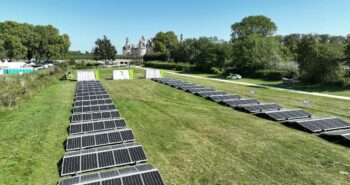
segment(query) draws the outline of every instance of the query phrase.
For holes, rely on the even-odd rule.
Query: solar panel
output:
[[[105,92],[79,92],[81,93],[76,93],[76,97],[82,96],[86,96],[99,95],[109,95]]]
[[[193,85],[191,86],[180,86],[179,88],[184,91],[188,91],[187,92],[191,89],[198,88],[205,88],[202,86],[197,85]]]
[[[104,105],[113,104],[112,99],[108,98],[110,99],[93,100],[79,101],[74,102],[74,107],[85,106],[101,105]]]
[[[272,104],[260,104],[250,105],[252,104],[248,105],[243,105],[239,107],[240,109],[246,112],[252,113],[256,113],[269,111],[280,110],[282,109],[282,107],[276,104],[270,103]]]
[[[69,127],[70,134],[79,134],[84,133],[97,132],[101,131],[114,129],[118,128],[122,128],[126,127],[126,124],[124,119],[120,118],[118,119],[111,119],[103,120],[88,122],[82,122],[74,123],[70,124],[70,129]]]
[[[86,106],[81,106],[73,107],[73,113],[80,113],[97,112],[111,110],[116,110],[116,108],[114,104],[110,104],[106,105],[102,105]]]
[[[350,128],[350,123],[344,121],[338,118],[314,118],[312,119],[298,120],[294,120],[285,122],[287,125],[299,128],[301,128],[310,132],[316,133],[317,132],[331,131],[334,130],[345,129]]]
[[[175,88],[180,89],[184,88],[185,87],[192,87],[197,85],[195,84],[186,83],[186,84],[179,85],[175,86]]]
[[[115,110],[111,110],[113,111],[109,111],[86,113],[82,113],[72,114],[71,118],[71,122],[73,123],[78,122],[91,121],[105,119],[115,118],[119,118],[120,116],[119,112]]]
[[[108,95],[84,95],[82,96],[77,96],[75,97],[75,101],[91,100],[106,99],[110,98],[110,96]]]
[[[242,97],[236,94],[228,94],[226,95],[212,95],[208,97],[211,100],[217,102],[221,102],[227,100],[239,99]]]
[[[188,89],[188,91],[194,94],[201,92],[212,92],[216,90],[212,88],[190,88],[192,89]]]
[[[227,95],[227,93],[218,91],[203,91],[201,92],[197,92],[196,94],[202,97],[207,98],[214,95]]]
[[[336,139],[340,139],[346,141],[349,145],[350,137],[350,129],[341,129],[343,130],[339,130],[323,132],[321,134],[322,137]]]
[[[107,145],[122,143],[127,142],[134,141],[134,137],[132,131],[129,129],[119,129],[117,130],[110,130],[102,132],[84,134],[80,135],[73,135],[68,137],[66,145],[66,150],[68,151],[88,148],[100,146]]]
[[[243,99],[229,100],[224,100],[223,103],[231,107],[235,107],[234,108],[244,105],[253,104],[259,104],[260,102],[258,100],[249,98],[248,99],[242,98]]]
[[[297,119],[310,118],[311,116],[311,114],[300,109],[295,109],[297,110],[288,110],[270,111],[262,113],[263,116],[276,121],[281,121]]]
[[[119,169],[112,170],[101,172],[85,175],[81,175],[74,177],[63,179],[59,181],[58,185],[90,185],[94,184],[103,185],[124,185],[129,184],[130,180],[133,184],[137,184],[134,182],[141,180],[141,185],[164,185],[164,183],[158,169],[149,164],[141,164],[135,166]]]
[[[120,166],[130,164],[134,164],[140,162],[146,161],[147,158],[141,145],[131,142],[133,143],[120,144],[89,149],[85,149],[76,151],[66,152],[63,159],[61,170],[61,176],[96,170],[116,166]]]

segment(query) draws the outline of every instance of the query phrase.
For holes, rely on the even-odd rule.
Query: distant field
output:
[[[143,145],[150,163],[159,168],[166,184],[209,184],[330,184],[348,184],[350,180],[350,149],[324,140],[316,136],[286,127],[278,123],[269,121],[219,105],[196,96],[144,79],[128,81],[118,81],[106,80],[112,77],[111,69],[101,70],[101,81],[117,105],[122,116],[126,119],[128,127],[133,129],[137,142]],[[0,117],[0,184],[54,184],[59,180],[56,164],[63,155],[64,151],[62,143],[67,137],[66,129],[69,124],[69,119],[74,94],[75,82],[60,81],[47,88],[20,108],[3,117]],[[350,102],[311,96],[302,96],[298,94],[197,79],[175,75],[167,75],[232,93],[236,93],[246,97],[254,97],[265,102],[274,102],[288,108],[302,108],[319,116],[338,116],[350,121]],[[135,78],[142,77],[144,72],[140,69],[135,69]],[[307,106],[302,103],[304,99],[310,100],[311,104]]]

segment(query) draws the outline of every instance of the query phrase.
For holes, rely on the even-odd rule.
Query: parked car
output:
[[[234,80],[238,80],[242,78],[242,76],[238,74],[233,74],[231,72],[229,76],[227,76],[227,79]]]

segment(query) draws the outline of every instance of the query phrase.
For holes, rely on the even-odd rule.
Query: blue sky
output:
[[[204,36],[216,36],[221,39],[230,40],[230,26],[234,23],[240,21],[243,17],[251,15],[264,15],[270,17],[278,26],[278,34],[301,33],[326,33],[338,35],[347,35],[350,31],[350,0],[344,0],[223,0],[131,0],[67,0],[9,0],[0,2],[0,21],[10,20],[35,24],[51,24],[60,29],[61,33],[67,33],[70,37],[72,44],[70,50],[90,51],[98,37],[105,35],[111,39],[120,53],[127,36],[132,43],[136,43],[143,34],[147,39],[154,36],[158,31],[175,31],[178,35],[183,34],[184,38]]]

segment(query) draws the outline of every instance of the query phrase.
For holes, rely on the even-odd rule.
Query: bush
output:
[[[156,54],[147,54],[143,56],[143,60],[146,61],[167,61],[169,57],[168,54],[164,53],[158,53]]]
[[[290,71],[278,70],[272,69],[268,69],[266,70],[258,70],[255,72],[254,73],[254,77],[259,78],[266,80],[280,80],[284,77],[289,78],[296,78],[297,76],[297,72],[295,71]]]
[[[146,62],[143,64],[147,67],[149,67],[161,69],[167,69],[181,71],[188,72],[193,71],[193,70],[195,66],[188,63],[180,63],[168,62],[154,61],[152,62]]]
[[[47,86],[61,77],[61,72],[62,72],[59,68],[55,67],[53,68],[45,69],[35,72],[27,74],[19,75],[4,75],[0,77],[0,115],[8,108],[15,107],[20,102],[29,97],[39,92],[39,90]]]

